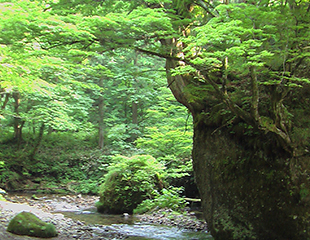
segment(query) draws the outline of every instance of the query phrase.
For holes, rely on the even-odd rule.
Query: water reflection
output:
[[[206,232],[197,232],[190,230],[182,229],[175,227],[171,227],[159,225],[153,225],[140,222],[138,218],[131,216],[125,217],[121,215],[113,215],[101,214],[97,213],[95,208],[91,208],[83,211],[77,212],[62,212],[64,216],[90,224],[109,225],[113,230],[124,234],[130,237],[126,239],[135,240],[170,240],[174,239],[181,240],[209,240],[213,239],[211,235]]]
[[[66,217],[73,218],[71,219],[82,221],[88,224],[111,225],[114,224],[127,224],[131,225],[136,224],[134,223],[138,221],[138,218],[131,216],[125,217],[121,215],[99,214],[96,210],[96,208],[91,208],[81,211],[75,211],[77,212],[69,211],[62,211],[61,213]]]
[[[171,240],[171,239],[186,240],[195,240],[212,239],[210,235],[204,232],[196,232],[188,230],[181,229],[174,227],[161,226],[142,224],[136,224],[132,226],[128,225],[119,225],[120,227],[120,232],[123,232],[130,236],[129,239],[137,239],[135,240],[150,239]]]
[[[190,230],[181,229],[176,227],[171,227],[159,225],[153,225],[140,222],[138,218],[134,216],[113,215],[101,214],[97,212],[95,207],[83,209],[76,206],[76,201],[69,205],[70,196],[35,194],[39,199],[35,200],[31,200],[31,194],[9,194],[9,196],[13,201],[20,202],[28,202],[32,201],[43,204],[48,203],[54,206],[54,209],[62,209],[56,212],[62,213],[64,216],[72,219],[81,221],[87,224],[93,225],[94,230],[100,234],[100,231],[104,231],[104,229],[100,229],[100,225],[109,226],[112,231],[122,233],[127,236],[129,240],[209,240],[213,239],[211,235],[206,232],[197,232]],[[93,204],[88,206],[93,206]]]

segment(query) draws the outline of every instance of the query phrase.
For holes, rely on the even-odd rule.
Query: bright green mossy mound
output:
[[[164,166],[151,156],[147,155],[138,155],[130,157],[120,156],[121,155],[113,157],[114,163],[108,167],[108,172],[103,183],[100,187],[100,201],[96,204],[98,212],[105,213],[132,213],[135,208],[145,199],[151,199],[155,196],[157,192],[161,190],[163,186],[164,174]]]
[[[22,212],[18,214],[17,214],[10,222],[7,228],[7,231],[15,234],[21,235],[25,235],[44,238],[48,238],[57,236],[57,232],[54,225],[50,224],[51,223],[46,223],[39,219],[38,217],[31,213],[27,212]]]

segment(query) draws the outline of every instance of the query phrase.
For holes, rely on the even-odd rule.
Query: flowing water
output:
[[[36,195],[40,200],[31,200],[31,194],[9,194],[9,196],[15,198],[15,200],[27,202],[40,202],[40,203],[53,205],[56,212],[61,213],[66,217],[83,222],[87,224],[93,225],[97,232],[101,231],[99,225],[109,226],[113,232],[117,232],[122,233],[129,237],[126,239],[133,240],[203,240],[207,239],[208,240],[213,239],[209,233],[202,231],[197,231],[182,229],[175,227],[171,227],[160,225],[154,225],[141,222],[137,217],[130,215],[127,216],[119,215],[101,214],[97,212],[93,204],[88,204],[88,207],[78,208],[76,202],[72,204],[66,202],[72,197],[57,195],[45,194]],[[79,198],[79,201],[85,202],[85,199]]]
[[[188,230],[182,229],[175,227],[171,227],[159,225],[155,225],[147,224],[139,222],[139,220],[133,216],[127,217],[120,215],[110,215],[97,213],[95,208],[89,209],[77,212],[72,212],[68,211],[62,212],[65,216],[73,219],[82,221],[88,224],[92,224],[109,225],[114,230],[128,235],[130,240],[170,240],[174,239],[179,240],[203,240],[207,239],[209,240],[213,239],[211,235],[206,232],[197,232],[192,230]]]

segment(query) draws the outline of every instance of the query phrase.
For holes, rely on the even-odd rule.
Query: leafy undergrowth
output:
[[[54,133],[45,136],[39,149],[34,159],[29,158],[29,153],[35,145],[35,139],[29,134],[24,136],[24,142],[17,148],[16,143],[7,139],[3,139],[0,145],[0,186],[8,190],[15,191],[32,191],[54,193],[61,193],[74,192],[86,194],[97,194],[102,177],[105,173],[105,168],[108,164],[110,160],[110,155],[106,155],[95,147],[90,135],[74,133]]]

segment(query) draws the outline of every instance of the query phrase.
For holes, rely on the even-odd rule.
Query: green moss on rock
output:
[[[143,200],[154,197],[156,192],[161,190],[163,186],[164,174],[164,166],[151,156],[147,155],[137,155],[132,157],[118,156],[113,157],[114,163],[108,169],[109,171],[105,177],[105,181],[100,187],[100,201],[96,205],[98,212],[105,213],[132,213],[133,211]]]
[[[57,236],[57,232],[54,225],[45,222],[41,220],[36,216],[32,213],[28,212],[22,212],[18,214],[10,221],[10,222],[7,228],[7,231],[15,234],[21,235],[25,235],[44,238],[48,238]]]

